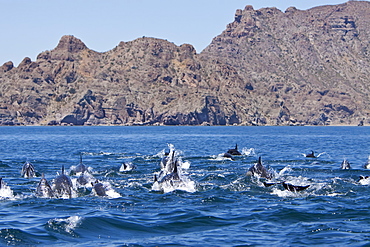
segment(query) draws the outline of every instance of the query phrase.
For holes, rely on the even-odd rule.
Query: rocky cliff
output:
[[[332,6],[322,6],[303,11],[291,7],[284,12],[274,8],[255,10],[251,5],[236,11],[235,19],[205,50],[198,54],[192,46],[187,44],[179,46],[164,40],[143,37],[130,42],[122,42],[112,50],[102,53],[91,50],[80,40],[72,36],[63,36],[55,49],[39,54],[36,61],[26,58],[16,68],[11,61],[0,67],[0,125],[197,125],[293,125],[368,124],[370,95],[370,2],[351,1],[344,4]]]

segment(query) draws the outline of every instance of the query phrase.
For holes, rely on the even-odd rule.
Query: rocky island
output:
[[[236,11],[234,21],[203,50],[198,54],[190,43],[179,46],[165,40],[145,37],[128,42],[122,42],[108,52],[97,52],[90,49],[79,39],[73,36],[63,36],[53,50],[41,52],[35,62],[26,57],[16,68],[11,61],[0,66],[0,125],[362,125],[370,123],[370,1],[350,1],[344,4],[323,6],[302,10],[291,7],[284,11],[274,8],[255,9],[250,5]]]

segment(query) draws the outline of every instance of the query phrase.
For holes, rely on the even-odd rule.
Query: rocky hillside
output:
[[[39,54],[35,62],[26,57],[17,68],[11,61],[0,67],[0,125],[199,125],[319,125],[342,124],[350,125],[369,124],[370,100],[370,1],[351,1],[344,4],[332,6],[322,6],[303,11],[291,7],[284,12],[274,8],[255,10],[251,5],[236,11],[235,19],[205,50],[198,54],[191,45],[186,44],[179,46],[164,40],[144,37],[130,42],[122,42],[109,52],[99,53],[90,49],[80,40],[72,36],[63,36],[55,49]]]

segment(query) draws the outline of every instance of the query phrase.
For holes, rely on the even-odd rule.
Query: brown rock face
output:
[[[200,54],[205,60],[218,59],[222,62],[230,65],[237,70],[239,75],[253,94],[257,111],[267,120],[267,124],[356,124],[362,120],[368,118],[369,107],[368,84],[370,80],[369,46],[370,2],[351,1],[344,4],[333,6],[323,6],[304,11],[300,11],[293,7],[287,9],[284,13],[275,8],[268,8],[255,10],[249,5],[243,10],[237,10],[234,22],[228,25],[226,30],[220,35],[214,38],[213,42]]]
[[[303,12],[292,7],[283,12],[275,8],[255,10],[251,5],[236,11],[234,22],[229,24],[224,32],[213,39],[212,43],[199,55],[191,45],[186,44],[178,46],[164,40],[149,38],[142,38],[129,42],[122,42],[112,50],[100,53],[91,50],[80,40],[72,36],[63,36],[55,49],[41,53],[34,62],[26,57],[17,68],[10,61],[0,67],[0,125],[7,125],[208,125],[295,125],[368,124],[370,67],[370,2],[351,1],[341,5],[316,7]]]

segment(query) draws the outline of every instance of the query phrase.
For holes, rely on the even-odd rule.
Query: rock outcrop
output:
[[[78,38],[64,35],[55,49],[39,54],[36,61],[26,58],[16,68],[11,61],[0,66],[0,125],[320,125],[343,124],[350,125],[369,124],[370,80],[370,2],[352,1],[340,5],[322,6],[303,11],[292,7],[283,12],[275,8],[267,8],[256,10],[251,6],[236,11],[234,20],[205,50],[198,54],[189,43],[179,46],[164,40],[144,37],[128,42],[122,42],[112,50],[102,53],[91,50]]]

